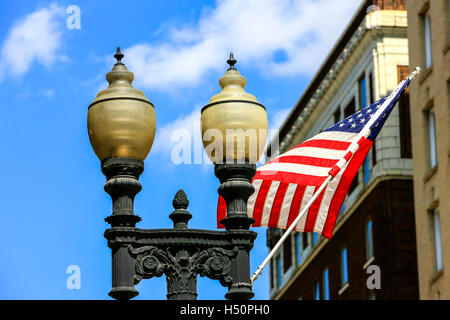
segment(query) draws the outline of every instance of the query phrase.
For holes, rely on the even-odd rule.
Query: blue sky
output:
[[[111,281],[110,252],[102,233],[109,226],[103,219],[111,213],[111,200],[103,190],[105,179],[100,170],[100,163],[91,149],[87,132],[87,108],[100,89],[106,87],[105,75],[113,66],[115,49],[119,44],[125,54],[123,61],[135,75],[134,86],[142,90],[155,106],[157,125],[154,147],[145,162],[145,170],[140,180],[144,188],[136,198],[135,212],[143,218],[138,228],[165,228],[173,226],[168,216],[172,212],[171,200],[178,189],[184,189],[190,201],[189,211],[194,215],[189,224],[191,228],[216,229],[217,182],[208,159],[199,164],[174,164],[171,155],[175,142],[171,140],[173,131],[182,128],[194,133],[198,128],[200,110],[219,89],[218,80],[227,69],[226,60],[231,50],[238,61],[236,67],[247,80],[246,90],[254,95],[267,109],[270,129],[278,128],[303,91],[360,4],[359,0],[334,1],[329,0],[267,1],[115,1],[97,0],[53,2],[21,0],[3,2],[0,17],[0,95],[2,115],[0,121],[2,182],[0,186],[1,220],[0,241],[3,245],[0,263],[0,299],[107,299]],[[136,287],[141,295],[136,299],[165,299],[166,289],[165,278],[145,280]],[[198,284],[199,299],[223,299],[226,291],[217,281],[200,278]],[[267,253],[265,228],[254,228],[259,233],[251,257],[251,271],[255,270]],[[81,290],[69,290],[66,286],[66,268],[75,264],[81,269]],[[267,268],[254,285],[255,299],[269,299],[269,281]],[[78,5],[81,15],[81,29],[68,29],[66,7]],[[201,140],[193,143],[192,155],[200,150]]]

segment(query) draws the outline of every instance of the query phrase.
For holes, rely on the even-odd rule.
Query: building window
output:
[[[278,256],[276,260],[277,274],[277,288],[280,288],[282,283],[282,268],[281,264],[282,264],[280,255]]]
[[[359,91],[361,108],[365,108],[367,105],[367,99],[366,82],[366,78],[364,73],[359,80]]]
[[[365,108],[368,106],[367,102],[367,98],[366,79],[365,74],[363,74],[359,80],[358,82],[359,90],[359,95],[361,108]],[[367,155],[363,165],[363,179],[365,185],[369,180],[370,178],[370,172],[369,155]]]
[[[302,248],[301,233],[297,233],[296,236],[296,244],[297,264],[300,265],[302,261]]]
[[[343,248],[341,252],[341,257],[340,261],[341,267],[341,284],[342,286],[348,283],[348,261],[347,248]]]
[[[439,271],[443,269],[442,253],[441,230],[440,217],[438,210],[434,210],[432,213],[433,233],[434,237],[435,259],[435,271]]]
[[[338,108],[335,112],[333,116],[334,122],[335,124],[341,121],[341,111],[339,106]]]
[[[324,270],[323,275],[323,299],[325,300],[329,300],[330,298],[329,280],[329,273],[328,268]]]
[[[423,18],[424,20],[425,51],[425,64],[426,68],[427,68],[431,67],[432,63],[432,42],[431,23],[431,19],[429,15],[425,14]]]
[[[374,253],[373,252],[373,224],[371,219],[366,225],[365,235],[366,245],[366,259],[368,260],[373,257]]]
[[[291,238],[289,235],[284,242],[283,245],[283,269],[285,273],[288,271],[292,264],[292,253],[291,242]]]
[[[344,118],[346,118],[350,116],[356,112],[356,107],[355,98],[353,98],[349,104],[348,104],[344,110]],[[356,174],[350,186],[349,191],[348,193],[350,194],[355,190],[358,185],[358,174]]]
[[[435,116],[432,111],[428,111],[427,119],[428,121],[428,126],[429,150],[429,154],[430,168],[434,168],[437,164],[437,159],[436,138],[435,120]]]
[[[308,247],[309,243],[308,234],[306,233],[302,233],[302,249],[304,250]]]
[[[314,300],[320,300],[320,284],[318,279],[314,281]]]
[[[369,75],[369,99],[370,99],[369,103],[372,104],[375,102],[375,95],[374,80],[373,73],[372,71]],[[374,167],[376,163],[376,145],[375,140],[371,148],[372,150],[372,167]]]

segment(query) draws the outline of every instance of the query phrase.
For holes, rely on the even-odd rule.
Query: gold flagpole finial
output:
[[[418,75],[419,75],[422,69],[418,66],[416,67],[415,67],[413,72],[410,74],[409,78],[412,79],[416,77]]]

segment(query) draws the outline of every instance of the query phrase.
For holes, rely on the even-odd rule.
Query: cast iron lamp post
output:
[[[141,229],[134,226],[142,219],[134,213],[134,198],[142,187],[138,179],[144,169],[144,161],[150,150],[154,139],[156,125],[154,107],[141,91],[131,87],[134,76],[121,61],[123,55],[118,47],[115,57],[118,61],[106,77],[109,87],[99,93],[88,109],[88,131],[92,146],[101,163],[101,168],[107,179],[104,189],[111,196],[113,204],[113,214],[105,219],[111,226],[104,234],[112,251],[112,288],[108,295],[116,299],[130,299],[138,295],[135,285],[144,279],[165,275],[167,282],[167,298],[192,300],[197,298],[196,285],[198,275],[217,280],[227,288],[226,299],[250,299],[254,296],[250,279],[250,259],[249,254],[257,234],[249,229],[254,220],[247,215],[247,202],[254,190],[251,181],[256,172],[256,163],[262,152],[267,136],[267,118],[265,109],[254,96],[243,91],[246,81],[233,66],[236,62],[231,53],[228,63],[230,67],[220,81],[222,92],[213,97],[208,105],[203,108],[201,116],[202,132],[205,136],[211,131],[220,133],[223,138],[223,152],[208,151],[215,139],[204,140],[204,145],[211,160],[215,165],[215,174],[221,182],[218,191],[227,204],[227,217],[220,221],[225,227],[226,231],[188,229],[188,222],[192,215],[186,210],[189,202],[184,192],[178,191],[173,201],[174,211],[168,216],[174,223],[173,229]],[[247,136],[248,131],[259,132],[254,136]],[[231,136],[226,135],[231,129],[235,134]]]

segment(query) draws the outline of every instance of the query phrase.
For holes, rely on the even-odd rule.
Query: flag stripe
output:
[[[272,163],[264,166],[264,169],[260,170],[262,172],[272,171],[277,172],[279,171],[292,173],[297,174],[309,175],[320,176],[324,177],[328,176],[329,167],[319,167],[308,165],[299,164],[293,163]]]
[[[268,180],[263,180],[263,181],[260,188],[259,189],[257,197],[253,214],[253,219],[257,220],[256,221],[254,225],[255,226],[259,226],[260,224],[262,214],[267,194],[272,183],[272,181]]]
[[[306,232],[312,232],[314,229],[315,224],[321,202],[324,195],[324,190],[323,190],[318,197],[309,208],[304,230]],[[315,191],[319,188],[315,188],[317,189],[313,191]]]
[[[284,156],[279,158],[274,162],[272,163],[293,163],[307,165],[311,165],[321,167],[330,168],[334,166],[338,161],[337,159],[331,159],[333,160],[327,159],[304,156]]]
[[[281,209],[279,220],[277,225],[281,228],[286,228],[288,223],[289,213],[293,199],[297,189],[298,184],[289,183],[288,188],[285,195]]]
[[[256,202],[259,191],[260,188],[263,182],[263,180],[253,180],[253,184],[255,188],[255,192],[249,197],[248,202],[248,213],[249,217],[253,217],[253,214],[255,206],[255,202]]]
[[[316,187],[310,186],[306,186],[304,194],[301,202],[301,206],[300,209],[295,216],[292,217],[292,220],[296,220],[295,219],[302,210],[302,209],[306,207],[307,203],[310,201],[314,194]],[[308,215],[308,212],[305,212],[305,213],[296,226],[296,229],[303,232],[305,227],[307,215]]]
[[[339,160],[346,152],[346,150],[340,150],[330,149],[315,147],[302,147],[300,148],[295,148],[283,154],[282,156],[303,156],[319,158],[335,160]],[[262,169],[266,166],[270,164],[275,161],[272,161],[258,169]]]
[[[298,214],[300,210],[302,201],[306,188],[305,186],[298,185],[297,187],[290,206],[288,219],[287,220],[287,227],[289,227],[295,219]]]
[[[272,181],[271,185],[267,194],[266,199],[264,203],[264,206],[261,219],[260,225],[268,225],[269,220],[272,207],[278,188],[280,184],[280,181]]]
[[[277,225],[278,223],[281,207],[284,201],[284,199],[289,183],[283,182],[281,182],[278,188],[272,207],[269,220],[269,225]]]
[[[309,140],[305,142],[294,148],[294,149],[308,147],[312,147],[329,149],[342,150],[347,150],[350,144],[350,142],[343,141],[339,140],[319,139],[312,139],[314,140]]]
[[[314,228],[314,232],[322,233],[327,219],[330,206],[332,200],[337,188],[340,183],[341,178],[344,173],[345,169],[346,171],[347,164],[331,181],[325,191],[321,204]]]
[[[326,180],[326,176],[319,176],[321,177],[311,175],[297,174],[286,172],[278,171],[280,172],[272,171],[258,171],[255,176],[256,179],[267,179],[292,183],[299,184],[319,186],[322,182]]]

